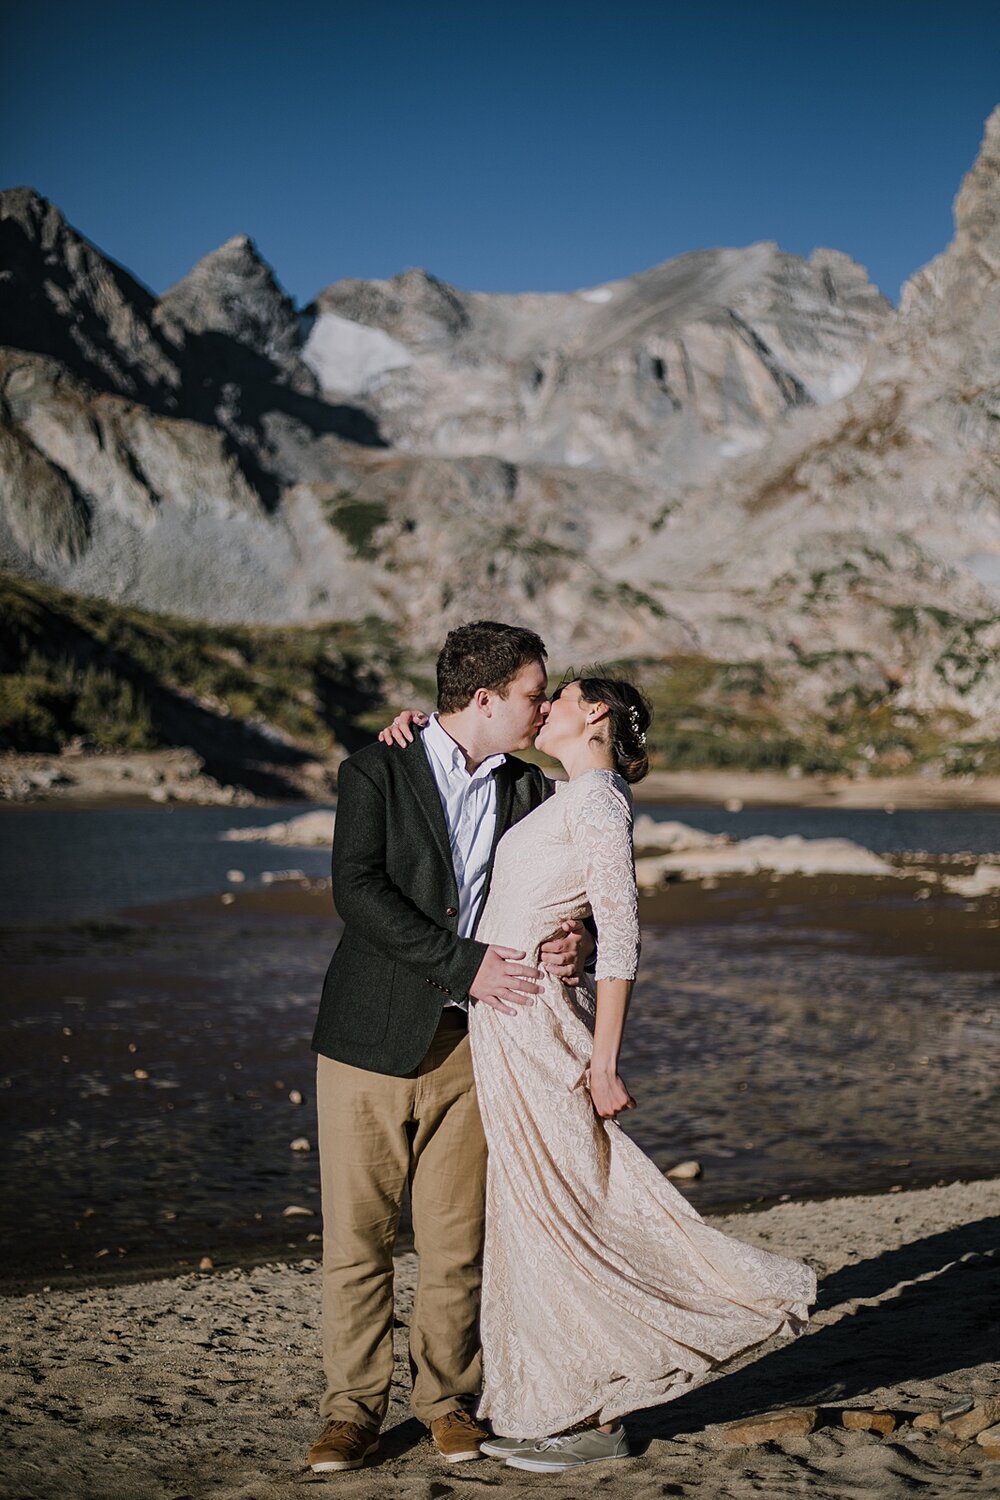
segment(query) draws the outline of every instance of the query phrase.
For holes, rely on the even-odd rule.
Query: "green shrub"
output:
[[[333,499],[326,501],[325,512],[328,522],[341,533],[355,557],[365,560],[374,560],[379,556],[374,541],[375,532],[390,518],[386,501],[361,499],[341,490]]]

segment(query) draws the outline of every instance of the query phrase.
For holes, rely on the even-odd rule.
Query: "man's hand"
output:
[[[516,1006],[534,1005],[534,994],[542,988],[538,980],[540,969],[522,963],[526,955],[523,951],[492,945],[488,949],[469,991],[471,999],[509,1015],[517,1015]]]
[[[378,740],[385,745],[395,744],[400,747],[404,747],[413,741],[412,724],[421,729],[425,727],[429,721],[429,716],[421,711],[404,710],[397,715],[391,724],[382,729],[378,736]]]
[[[565,919],[561,922],[559,930],[544,942],[539,949],[539,962],[549,975],[570,987],[577,986],[584,972],[585,965],[595,947],[593,936],[578,919]]]

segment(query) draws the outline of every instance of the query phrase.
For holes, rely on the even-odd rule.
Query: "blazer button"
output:
[[[445,909],[445,914],[448,918],[457,915],[457,908],[450,906]]]

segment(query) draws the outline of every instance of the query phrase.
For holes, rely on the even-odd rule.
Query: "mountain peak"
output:
[[[16,217],[23,220],[39,220],[48,213],[53,213],[61,220],[62,216],[46,197],[31,186],[26,185],[0,190],[0,213],[4,217]]]
[[[909,278],[902,291],[900,306],[906,323],[925,332],[930,326],[947,333],[962,328],[969,341],[968,347],[982,344],[986,364],[994,362],[987,348],[995,339],[1000,320],[1000,105],[988,117],[979,151],[954,200],[955,235],[948,248]]]
[[[148,289],[77,231],[47,198],[29,185],[0,191],[0,263],[5,271],[0,281],[0,344],[57,358],[98,388],[109,389],[156,404],[169,399],[180,378],[171,353],[151,324],[154,300]]]
[[[239,234],[231,237],[201,259],[192,270],[200,266],[226,264],[234,264],[243,266],[250,270],[257,267],[263,267],[274,278],[273,269],[260,253],[253,239],[248,234]]]
[[[298,365],[300,342],[298,316],[291,300],[280,285],[270,264],[262,257],[250,235],[237,234],[204,256],[187,274],[159,297],[157,319],[178,325],[193,334],[220,333],[253,350],[284,371]]]
[[[988,245],[1000,256],[1000,105],[987,118],[979,152],[973,166],[965,178],[956,198],[954,210],[957,234],[965,236],[969,244]]]

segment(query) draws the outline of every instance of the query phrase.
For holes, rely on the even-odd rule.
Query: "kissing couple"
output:
[[[316,1472],[358,1468],[377,1448],[393,1373],[393,1251],[405,1189],[409,1191],[419,1277],[408,1331],[413,1410],[448,1463],[490,1456],[520,1469],[549,1473],[630,1456],[623,1416],[684,1394],[722,1362],[778,1332],[800,1333],[817,1289],[807,1265],[746,1244],[711,1228],[620,1127],[616,1117],[635,1103],[618,1071],[619,1051],[640,949],[630,786],[646,775],[649,706],[631,682],[603,676],[580,676],[549,696],[544,643],[530,629],[481,620],[450,631],[437,660],[437,712],[428,719],[407,712],[340,767],[332,861],[334,902],[345,928],[326,975],[315,1033],[323,1226],[324,1429],[308,1453]],[[568,779],[554,783],[514,753],[533,745],[561,764]]]

